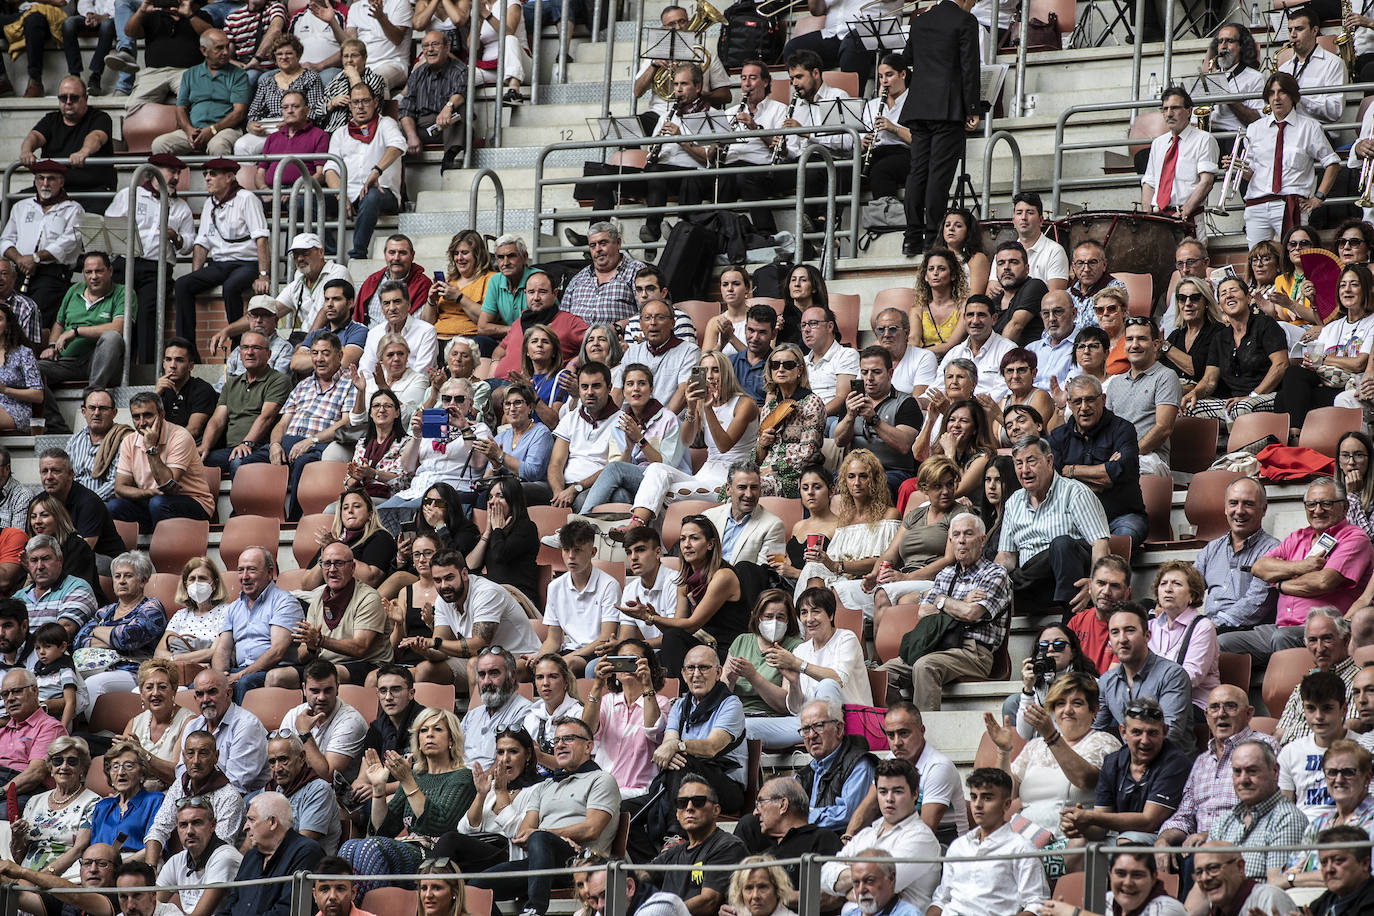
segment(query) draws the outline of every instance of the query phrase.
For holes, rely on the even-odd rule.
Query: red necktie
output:
[[[1286,122],[1277,122],[1277,136],[1274,154],[1273,169],[1271,188],[1272,193],[1279,194],[1281,189],[1282,180],[1284,133]]]
[[[1179,136],[1175,134],[1172,138],[1163,162],[1156,199],[1156,207],[1162,211],[1170,208],[1178,155],[1179,141]]]

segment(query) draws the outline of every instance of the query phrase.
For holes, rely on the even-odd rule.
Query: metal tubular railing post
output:
[[[498,38],[495,78],[495,96],[493,102],[493,144],[498,149],[502,147],[502,139],[504,115],[505,70],[506,50],[505,43],[508,32],[506,16],[507,10],[502,10],[498,18],[497,38]]]
[[[1137,101],[1140,97],[1140,86],[1142,65],[1144,20],[1146,4],[1154,0],[1136,0],[1135,9],[1135,20],[1133,30],[1132,79],[1131,80],[1131,99]]]
[[[1012,117],[1021,117],[1024,112],[1024,102],[1028,32],[1030,13],[1030,0],[1022,0],[1021,6],[1019,28],[1019,38],[1016,62],[1015,87],[1015,97]],[[994,9],[994,22],[997,14]]]
[[[607,38],[603,45],[605,56],[603,64],[602,109],[601,117],[605,118],[610,117],[611,88],[614,64],[615,36],[617,22],[618,4],[617,0],[607,0],[609,5]]]
[[[281,194],[282,177],[288,164],[295,165],[300,173],[292,188],[303,180],[308,180],[307,187],[321,199],[321,230],[324,230],[327,209],[324,190],[311,174],[311,170],[301,156],[289,155],[279,160],[273,175],[272,194],[272,224],[274,228],[280,224]],[[346,163],[341,160],[337,162],[340,190],[337,213],[336,261],[342,265],[347,266],[349,245],[345,243],[347,208],[346,200],[348,179]],[[275,248],[277,233],[273,231],[270,238],[272,255],[269,270],[269,279],[272,289],[276,289],[276,265]]]
[[[570,21],[568,5],[572,0],[562,0],[562,9],[558,26],[558,56],[556,60],[556,66],[559,84],[567,84],[569,63],[568,58],[568,47],[570,40]]]
[[[798,916],[820,916],[820,892],[821,864],[813,853],[803,854],[799,880],[799,908]]]
[[[465,96],[466,115],[464,119],[464,132],[465,138],[463,156],[463,169],[470,168],[473,154],[474,123],[478,112],[477,95],[476,62],[480,59],[479,52],[480,25],[477,14],[477,2],[471,8],[469,23],[469,49],[467,73],[467,90]]]
[[[826,223],[823,239],[824,248],[821,257],[821,262],[825,279],[833,279],[833,255],[835,194],[837,187],[834,157],[829,149],[817,143],[806,143],[796,164],[795,232],[798,248],[798,261],[803,258],[805,237],[804,226],[806,198],[806,167],[813,155],[820,157],[827,171],[827,192],[825,197]]]
[[[644,26],[645,0],[635,0],[635,6],[634,25],[632,43],[632,55],[629,65],[629,75],[632,82],[637,74],[643,47],[642,38],[642,30]],[[638,116],[638,96],[631,90],[630,116]]]
[[[607,871],[605,892],[606,896],[603,916],[626,916],[628,905],[626,894],[624,871],[627,869],[625,863],[613,859],[607,865]]]
[[[1108,865],[1101,844],[1093,843],[1087,846],[1085,854],[1084,897],[1084,907],[1090,912],[1105,911],[1105,896],[1107,889],[1107,879]]]
[[[1170,75],[1171,71],[1174,23],[1175,13],[1175,0],[1165,0],[1163,56],[1161,70],[1161,87],[1169,87],[1171,83]]]
[[[590,31],[590,41],[594,43],[601,41],[600,24],[600,19],[603,2],[603,0],[594,0],[592,20]]]
[[[531,75],[529,88],[530,94],[529,101],[531,105],[539,105],[539,88],[541,75],[540,71],[542,36],[542,20],[543,0],[535,0],[533,19],[534,25],[532,32],[531,61]]]
[[[999,141],[1005,142],[1010,148],[1012,156],[1012,194],[1013,198],[1020,191],[1022,172],[1022,160],[1018,142],[1012,133],[1004,130],[999,130],[989,136],[985,144],[983,154],[983,180],[980,219],[986,220],[991,217],[991,194],[993,151]]]
[[[490,168],[483,168],[474,175],[470,188],[469,203],[469,222],[472,228],[476,228],[479,210],[479,188],[484,178],[490,178],[493,184],[495,192],[494,210],[497,220],[496,236],[499,237],[504,234],[504,192],[502,183],[496,171]]]
[[[160,351],[165,332],[165,307],[166,285],[169,258],[165,256],[169,216],[170,190],[160,168],[146,163],[135,169],[127,190],[129,195],[126,224],[127,238],[131,242],[137,235],[137,191],[145,177],[151,175],[159,190],[158,251],[144,253],[158,259],[158,266],[156,291],[159,302],[143,304],[143,308],[156,307],[156,350]],[[138,318],[136,305],[134,315],[130,315],[127,304],[135,289],[135,259],[125,252],[125,275],[124,280],[126,304],[123,332],[124,356],[121,374],[121,387],[129,387],[132,365],[136,355],[133,343],[134,321]],[[6,174],[6,192],[8,188],[9,170]],[[8,192],[4,196],[8,204]]]

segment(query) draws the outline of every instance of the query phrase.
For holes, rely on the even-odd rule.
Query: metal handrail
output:
[[[469,202],[469,223],[472,228],[476,228],[479,210],[479,189],[484,178],[489,178],[493,184],[495,195],[495,203],[494,210],[497,220],[496,236],[499,237],[504,234],[504,218],[505,214],[503,185],[497,172],[491,168],[483,168],[474,175],[470,185]]]
[[[1022,155],[1017,140],[1013,134],[1005,130],[998,130],[987,137],[983,153],[983,191],[980,218],[987,221],[991,216],[991,190],[993,161],[992,152],[999,141],[1005,142],[1009,146],[1012,157],[1012,193],[1013,197],[1020,192],[1022,176]]]
[[[798,242],[797,259],[801,260],[803,256],[804,224],[805,217],[804,210],[806,199],[805,185],[807,164],[813,156],[819,156],[826,169],[827,185],[825,202],[826,220],[820,270],[827,281],[833,279],[833,262],[832,249],[834,241],[835,195],[837,188],[837,178],[834,157],[828,148],[813,142],[808,142],[802,150],[796,164],[796,176],[794,234]]]
[[[563,178],[548,178],[544,175],[547,156],[556,151],[583,150],[608,150],[613,148],[654,146],[682,142],[680,137],[660,137],[611,138],[597,141],[570,141],[550,144],[542,148],[536,158],[531,256],[536,261],[546,254],[580,251],[574,247],[541,245],[543,221],[567,221],[572,211],[543,210],[544,187],[552,185],[631,183],[661,180],[668,174],[691,178],[691,173],[646,172]],[[694,141],[722,141],[810,134],[849,134],[852,142],[850,161],[852,184],[847,197],[850,203],[849,228],[835,233],[830,219],[826,233],[799,234],[796,240],[799,252],[806,238],[824,238],[832,233],[846,236],[849,242],[847,257],[857,257],[861,155],[860,131],[851,125],[816,126],[692,135]],[[660,207],[614,207],[608,210],[582,209],[576,211],[578,221],[600,217],[663,215],[669,213],[703,212],[718,209],[718,204],[705,203],[698,205],[676,205]],[[749,174],[758,174],[762,171],[800,170],[801,158],[796,162],[777,165],[742,165],[700,170],[703,177]],[[729,206],[734,210],[769,209],[788,202],[775,200],[737,201]],[[802,204],[825,203],[835,197],[833,193],[824,198],[806,198]],[[662,244],[654,243],[645,248],[661,248]]]
[[[607,37],[604,43],[604,51],[601,117],[605,118],[610,117],[611,93],[616,42],[615,36],[619,3],[615,0],[608,0],[609,5],[608,16]],[[644,0],[639,0],[638,5],[640,10],[638,17],[642,22]],[[593,36],[597,35],[598,20],[592,23]]]
[[[1064,137],[1068,122],[1074,115],[1089,113],[1116,113],[1123,109],[1134,111],[1157,106],[1159,100],[1134,98],[1129,100],[1084,104],[1069,106],[1060,113],[1056,123],[1051,196],[1049,215],[1056,216],[1060,214],[1062,191],[1068,187],[1089,187],[1115,183],[1120,180],[1105,176],[1066,179],[1063,174],[1063,155],[1065,151],[1104,149],[1148,143],[1146,138],[1117,137],[1100,140],[1065,142]],[[1205,102],[1213,105],[1230,102],[1247,101],[1262,98],[1262,93],[1229,93],[1195,97],[1193,101],[1195,105]],[[1329,87],[1332,93],[1374,92],[1374,82],[1345,84]],[[1360,123],[1343,121],[1335,124],[1323,124],[1322,129],[1329,133],[1360,127]],[[1219,137],[1234,136],[1236,132],[1218,131],[1213,134]],[[1343,202],[1332,197],[1327,203]]]

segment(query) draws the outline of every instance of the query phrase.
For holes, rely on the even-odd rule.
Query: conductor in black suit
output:
[[[980,65],[977,21],[970,11],[976,0],[942,0],[912,19],[908,43],[904,55],[911,66],[912,86],[920,89],[909,93],[899,121],[911,131],[910,152],[911,168],[905,188],[906,233],[902,252],[909,257],[922,252],[926,243],[937,239],[957,165],[965,150],[965,131],[977,128],[983,107],[980,97]]]

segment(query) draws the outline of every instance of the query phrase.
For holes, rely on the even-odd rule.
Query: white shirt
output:
[[[393,26],[400,27],[404,36],[399,45],[388,39],[373,15],[368,0],[354,0],[349,7],[346,20],[347,28],[356,30],[358,39],[363,41],[367,49],[367,60],[373,69],[384,63],[393,63],[408,71],[411,63],[412,23],[413,5],[407,0],[384,0],[383,8],[387,18]]]
[[[623,453],[625,449],[624,437],[618,428],[616,414],[611,415],[593,425],[585,420],[581,408],[575,408],[561,419],[554,431],[554,436],[568,443],[569,450],[563,476],[566,485],[581,481],[605,467],[612,452]]]
[[[79,220],[84,211],[81,205],[72,199],[49,207],[46,212],[33,196],[13,203],[9,218],[0,237],[0,253],[12,246],[22,255],[32,255],[41,250],[47,250],[53,257],[55,262],[73,267],[82,248],[81,236],[78,227]]]
[[[954,359],[963,358],[973,361],[979,370],[978,382],[975,390],[976,394],[988,394],[998,401],[1008,390],[1000,371],[1000,362],[1004,355],[1017,346],[1009,340],[994,332],[983,345],[979,354],[973,355],[968,338],[948,350],[940,365],[940,377],[943,378],[945,369]]]
[[[476,624],[482,622],[495,622],[497,626],[491,643],[505,648],[516,656],[532,654],[538,650],[540,642],[521,604],[501,585],[481,576],[470,574],[468,593],[461,613],[440,596],[436,598],[434,610],[435,626],[447,626],[455,636],[471,638]]]
[[[401,335],[409,345],[410,353],[407,363],[408,367],[422,373],[433,364],[437,346],[437,333],[433,325],[412,314],[407,316],[407,320],[401,331]],[[380,340],[389,332],[387,324],[383,322],[369,329],[364,347],[364,351],[359,361],[359,370],[365,375],[371,375],[377,364],[377,352]]]
[[[856,20],[866,17],[877,18],[891,16],[897,13],[900,4],[891,0],[862,9],[868,0],[835,0],[827,6],[822,34],[824,38],[843,37],[850,33]]]
[[[267,239],[269,234],[261,201],[253,192],[240,188],[233,198],[218,206],[214,198],[207,198],[203,204],[198,233],[194,244],[206,249],[210,261],[257,261],[257,239]]]
[[[334,712],[322,723],[311,728],[312,736],[320,752],[340,754],[350,759],[350,767],[356,770],[357,762],[362,757],[364,741],[369,725],[360,713],[350,705],[340,701],[336,705]],[[295,731],[298,715],[307,711],[309,704],[303,703],[287,711],[278,727]]]
[[[823,646],[817,648],[811,639],[804,640],[793,649],[794,655],[809,666],[829,668],[839,675],[841,692],[845,703],[868,706],[873,704],[862,647],[856,635],[848,629],[837,629]],[[803,672],[799,677],[800,696],[795,687],[789,686],[788,705],[797,714],[806,701],[814,697],[821,680]]]
[[[303,50],[300,58],[302,63],[320,63],[339,53],[341,44],[335,37],[331,24],[323,21],[307,10],[303,15],[298,16],[291,25],[290,30],[302,43]],[[330,10],[331,20],[336,16],[331,6]]]
[[[1056,279],[1069,280],[1068,259],[1065,248],[1042,233],[1035,243],[1027,248],[1028,271],[1030,276],[1042,280],[1047,284]]]
[[[524,717],[533,704],[516,691],[504,705],[492,712],[480,701],[473,703],[461,722],[465,748],[465,762],[469,767],[475,762],[489,768],[495,760],[496,741],[495,730],[501,726],[523,724]]]
[[[1335,804],[1328,791],[1321,761],[1326,749],[1318,746],[1313,735],[1309,734],[1284,745],[1278,755],[1280,789],[1294,794],[1294,803],[1311,822],[1319,815],[1334,810]],[[1369,750],[1374,742],[1374,733],[1358,734],[1346,731],[1344,738],[1354,741]]]
[[[773,151],[761,137],[731,143],[723,159],[726,164],[746,164],[763,165],[772,163]],[[757,129],[763,130],[778,129],[786,116],[786,104],[771,98],[764,98],[759,102],[756,110],[752,114]]]
[[[880,115],[895,124],[899,122],[900,114],[906,102],[909,90],[905,90],[887,104],[883,104],[881,95],[869,100],[865,108],[864,116],[866,124],[871,128]],[[905,147],[909,145],[903,141],[894,133],[888,130],[878,132],[875,142],[878,146],[898,146]]]
[[[136,221],[145,259],[156,259],[160,250],[165,258],[188,254],[191,250],[196,234],[193,214],[189,204],[179,196],[172,196],[169,201],[168,212],[168,227],[177,233],[181,240],[181,245],[177,248],[169,239],[160,245],[159,232],[160,200],[145,188],[141,186],[133,189],[136,193]],[[128,214],[128,200],[131,189],[127,187],[119,190],[104,215],[111,218],[126,218]]]
[[[822,84],[811,101],[797,99],[792,117],[802,126],[814,126],[822,123],[831,107],[828,103],[836,99],[850,98],[844,91]],[[834,133],[809,136],[799,135],[788,136],[788,158],[795,160],[799,157],[803,144],[807,142],[813,142],[827,147],[836,152],[848,152],[852,145],[852,139],[848,133]],[[872,10],[873,15],[878,15],[878,11]],[[830,16],[828,12],[827,22]]]
[[[1311,117],[1294,110],[1285,120],[1283,165],[1279,193],[1284,195],[1297,194],[1305,198],[1311,196],[1319,181],[1314,168],[1339,162],[1319,123]],[[1247,146],[1246,155],[1254,171],[1245,196],[1248,201],[1272,194],[1272,170],[1278,131],[1274,114],[1269,114],[1250,124],[1246,133]]]
[[[1374,353],[1374,314],[1355,322],[1344,317],[1331,320],[1319,333],[1318,340],[1322,353],[1329,356],[1353,357],[1362,354]]]
[[[322,306],[325,286],[327,282],[338,279],[353,282],[347,267],[332,261],[326,261],[319,276],[313,286],[308,284],[303,273],[298,270],[288,285],[278,293],[277,302],[291,311],[291,316],[283,316],[289,327],[305,330],[310,328]]]
[[[718,54],[712,53],[710,63],[704,71],[702,93],[708,93],[722,87],[733,87],[735,83],[721,62]],[[650,88],[646,96],[650,101],[646,110],[656,112],[661,115],[666,113],[670,104]],[[653,68],[653,60],[645,60],[635,75],[636,81]],[[684,31],[683,36],[688,39],[687,43],[691,44],[690,33]]]
[[[893,365],[892,376],[892,385],[900,392],[910,394],[916,387],[923,386],[929,387],[939,384],[939,361],[931,351],[914,345],[908,345],[902,359]]]
[[[984,916],[988,914],[1009,914],[1024,911],[1037,912],[1041,902],[1049,897],[1049,890],[1039,858],[1027,858],[978,861],[945,861],[941,880],[932,899],[932,904],[941,908],[943,916]],[[951,859],[1009,854],[1024,854],[1034,851],[1029,843],[1005,824],[984,839],[979,839],[979,827],[959,836],[950,845],[946,855]]]
[[[680,142],[661,145],[658,160],[660,164],[683,169],[702,169],[706,166],[689,154]],[[685,138],[690,136],[692,132],[684,121],[681,114],[677,114],[667,122],[676,125],[679,130],[679,136]],[[661,119],[654,135],[660,134],[664,122]]]
[[[843,345],[837,340],[833,340],[829,348],[822,354],[818,356],[813,352],[808,352],[805,357],[809,388],[827,402],[836,396],[839,375],[849,375],[853,379],[858,377],[859,369],[859,360],[858,351]]]
[[[994,12],[996,13],[998,28],[1004,30],[1010,27],[1014,12],[1019,6],[1012,0],[981,0],[976,0],[971,12],[982,26],[986,29],[991,27]],[[987,38],[980,34],[980,42]]]
[[[182,911],[188,914],[192,912],[205,891],[200,888],[186,888],[186,884],[219,883],[233,880],[243,857],[232,845],[225,843],[216,847],[211,853],[203,870],[195,870],[188,861],[188,854],[184,849],[169,858],[157,874],[157,886],[163,888],[178,888]]]
[[[1217,87],[1217,91],[1228,94],[1263,93],[1265,76],[1255,69],[1247,67],[1237,67],[1223,75],[1207,77],[1211,80],[1222,79],[1223,85]],[[1228,103],[1213,105],[1209,121],[1213,131],[1231,130],[1243,130],[1245,126],[1230,109]],[[1256,98],[1242,104],[1258,112],[1262,111],[1264,99]],[[1203,99],[1194,99],[1200,103]]]
[[[566,716],[581,718],[582,706],[571,696],[565,696],[563,700],[551,713],[542,699],[537,696],[524,718],[524,729],[534,740],[537,746],[544,746],[552,743],[553,732],[549,725],[553,720]]]
[[[363,185],[374,166],[379,163],[386,148],[396,148],[404,154],[407,147],[406,140],[397,121],[381,114],[377,129],[369,143],[364,144],[350,137],[347,123],[333,132],[330,139],[329,153],[342,158],[347,166],[349,200],[356,200],[361,194]],[[378,180],[379,187],[400,194],[402,157],[398,157],[384,171]],[[333,160],[326,160],[324,170],[338,173],[338,164]],[[365,0],[358,0],[353,9],[366,5]]]
[[[947,806],[940,820],[940,825],[953,827],[958,833],[965,833],[970,827],[964,802],[961,780],[955,766],[950,759],[927,742],[914,766],[919,775],[920,795],[919,804],[929,802]]]
[[[1189,125],[1178,136],[1178,146],[1171,195],[1168,204],[1180,208],[1195,190],[1203,173],[1216,173],[1219,169],[1219,149],[1217,141],[1211,134]],[[1150,188],[1152,202],[1159,189],[1163,165],[1175,135],[1170,130],[1152,141],[1145,174],[1141,181],[1142,185]]]
[[[624,367],[637,363],[647,366],[653,373],[653,397],[666,406],[681,384],[687,381],[691,370],[699,362],[701,351],[694,341],[689,343],[678,338],[678,343],[657,356],[651,354],[648,343],[641,341],[628,347],[620,363],[612,371],[612,388],[623,388]]]
[[[922,820],[918,811],[895,824],[888,824],[882,817],[857,832],[839,852],[839,856],[856,856],[868,849],[881,849],[894,857],[935,858],[940,856],[939,844],[930,828]],[[940,881],[942,868],[938,862],[921,863],[896,863],[895,889],[900,897],[924,914]],[[820,883],[821,889],[831,894],[836,894],[835,883],[839,877],[850,869],[850,862],[827,862],[822,865]]]
[[[602,624],[618,620],[616,605],[620,599],[621,586],[615,579],[601,569],[594,566],[586,584],[581,590],[575,587],[570,573],[562,575],[552,581],[548,587],[543,622],[548,627],[559,627],[564,635],[560,651],[576,650],[600,639]]]
[[[1295,75],[1301,91],[1301,98],[1298,104],[1298,109],[1323,123],[1329,124],[1340,121],[1344,108],[1344,96],[1340,93],[1318,93],[1310,91],[1320,88],[1345,85],[1347,81],[1345,66],[1339,57],[1324,49],[1318,44],[1305,62],[1299,64],[1296,53],[1278,66],[1278,71]]]
[[[674,617],[676,610],[678,572],[660,564],[655,580],[647,587],[640,576],[626,576],[621,605],[637,600],[650,607],[657,616]],[[652,624],[620,613],[617,618],[618,624],[635,626],[645,640],[652,640],[662,636],[661,630]]]

